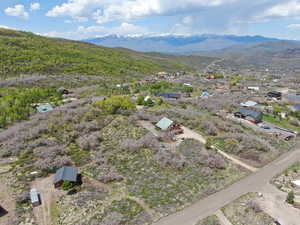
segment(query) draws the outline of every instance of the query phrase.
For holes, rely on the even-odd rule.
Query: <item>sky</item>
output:
[[[300,40],[300,0],[0,0],[0,27],[4,27],[9,28],[33,32],[41,35],[79,40],[113,34],[124,35],[159,35],[174,34],[181,35],[214,34],[259,35],[294,40]]]

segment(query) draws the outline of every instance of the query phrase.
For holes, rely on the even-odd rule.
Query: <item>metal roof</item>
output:
[[[251,101],[246,101],[248,102],[241,103],[241,106],[249,107],[253,107],[253,106],[257,105],[257,102]]]
[[[210,96],[209,92],[205,91],[201,94],[201,97],[209,97]]]
[[[31,189],[30,194],[31,203],[33,204],[39,202],[39,194],[37,190],[35,189]]]
[[[161,93],[157,94],[158,97],[171,98],[176,98],[176,99],[181,97],[181,94],[175,93]]]
[[[161,119],[156,125],[158,127],[162,130],[167,130],[174,122],[171,120],[165,117]]]
[[[246,117],[250,117],[256,120],[261,120],[263,116],[264,115],[260,112],[259,112],[252,110],[242,107],[237,113],[239,113]]]
[[[289,94],[288,93],[287,98],[294,101],[300,102],[300,95],[294,94]]]
[[[251,90],[259,90],[259,87],[255,86],[249,86],[248,89]]]
[[[282,95],[282,93],[278,91],[271,91],[267,94],[276,95]]]
[[[77,180],[78,169],[76,167],[72,167],[67,166],[60,168],[56,173],[54,179],[54,183],[56,183],[62,180],[65,181],[67,181],[76,182]]]
[[[293,109],[296,111],[300,110],[300,104],[297,104],[293,106]]]
[[[40,113],[44,112],[48,112],[53,110],[53,109],[52,105],[48,104],[43,104],[45,105],[41,105],[36,108],[38,111],[38,112],[42,112]]]

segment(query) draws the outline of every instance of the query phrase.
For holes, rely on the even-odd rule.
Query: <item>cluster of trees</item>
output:
[[[28,118],[33,110],[31,104],[46,100],[55,102],[61,99],[61,94],[55,89],[46,88],[44,89],[38,88],[24,89],[17,89],[13,90],[6,96],[0,97],[0,128],[4,128],[8,125],[17,121],[23,120]]]
[[[178,83],[179,84],[172,83],[165,81],[158,81],[158,82],[147,84],[137,88],[135,91],[135,92],[146,91],[150,92],[152,94],[156,94],[162,92],[176,92],[189,93],[193,92],[193,87],[183,85]]]
[[[110,114],[114,114],[121,113],[135,109],[135,103],[127,96],[113,96],[109,98],[104,100],[98,101],[94,104],[98,107],[105,113]]]

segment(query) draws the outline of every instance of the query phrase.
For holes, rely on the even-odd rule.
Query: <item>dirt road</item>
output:
[[[16,208],[14,199],[13,198],[10,189],[3,181],[5,178],[4,179],[1,177],[6,175],[1,175],[0,178],[1,182],[0,183],[0,205],[4,210],[1,215],[1,211],[0,213],[0,224],[3,225],[10,224],[14,223],[12,222],[14,218],[15,214],[15,208]]]
[[[40,194],[42,203],[40,206],[34,207],[33,211],[38,225],[52,225],[51,210],[53,206],[51,205],[55,204],[56,197],[57,198],[61,193],[61,192],[53,187],[53,176],[49,176],[51,177],[37,179],[32,183],[31,188],[36,188]]]
[[[298,150],[288,152],[280,157],[276,160],[261,169],[238,182],[225,189],[202,200],[196,202],[183,210],[171,215],[164,218],[153,224],[156,225],[195,225],[198,221],[207,217],[208,216],[213,215],[216,211],[245,194],[252,192],[258,192],[262,190],[268,183],[272,178],[274,176],[282,172],[289,167],[300,160],[300,149],[296,149]]]
[[[239,160],[232,156],[218,149],[217,148],[218,153],[222,155],[226,158],[230,160],[230,161],[247,169],[252,172],[256,172],[258,169],[249,165],[248,165],[240,160]]]
[[[204,139],[200,134],[199,134],[186,127],[182,126],[181,127],[183,130],[183,134],[177,136],[176,138],[179,139],[193,139],[198,141],[204,144],[206,143],[205,137]]]

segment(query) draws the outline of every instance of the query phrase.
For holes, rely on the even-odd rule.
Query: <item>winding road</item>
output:
[[[250,192],[258,192],[264,189],[264,188],[269,182],[273,177],[282,172],[300,160],[300,149],[296,149],[298,150],[291,151],[281,156],[276,160],[259,170],[245,178],[235,183],[227,188],[208,197],[202,200],[196,202],[190,206],[176,213],[163,218],[152,225],[195,225],[198,221],[216,213],[220,209],[231,202],[246,194]]]

